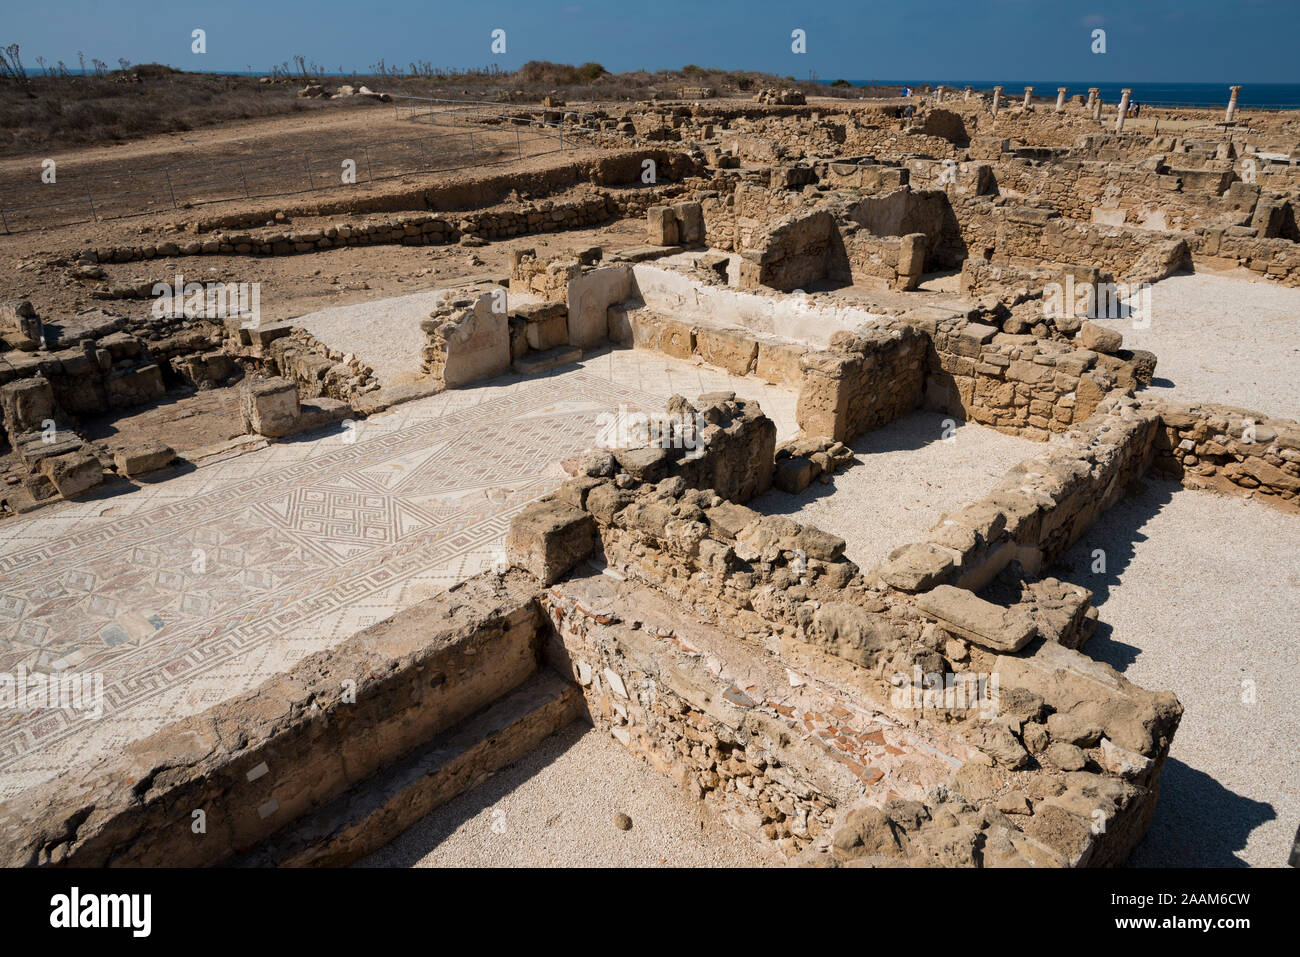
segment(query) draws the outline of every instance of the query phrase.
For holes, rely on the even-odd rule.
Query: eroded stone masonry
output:
[[[586,446],[549,457],[568,477],[510,517],[499,564],[300,660],[283,674],[57,774],[0,805],[0,845],[5,865],[344,864],[361,858],[573,720],[583,718],[783,862],[821,866],[1102,866],[1122,864],[1146,833],[1186,703],[1171,690],[1140,687],[1089,654],[1089,640],[1107,612],[1091,590],[1056,577],[1053,566],[1146,477],[1176,478],[1191,494],[1245,496],[1290,518],[1300,503],[1300,425],[1280,411],[1244,408],[1154,395],[1160,355],[1126,346],[1126,331],[1151,324],[1150,297],[1175,272],[1245,269],[1261,284],[1300,288],[1300,124],[1292,116],[1217,118],[1169,111],[1164,131],[1117,123],[1081,96],[1008,103],[966,90],[920,101],[806,101],[797,91],[765,90],[752,99],[509,108],[483,123],[551,123],[582,146],[541,169],[396,188],[363,202],[314,194],[297,206],[205,211],[180,237],[84,248],[71,239],[48,262],[103,301],[101,308],[62,319],[33,295],[0,307],[5,521],[28,521],[50,505],[278,442],[311,441],[443,392],[571,373],[576,364],[629,349],[728,376],[735,390],[681,394],[652,409],[610,409]],[[177,263],[196,275],[210,258],[233,283],[239,260],[327,256],[359,246],[453,246],[482,253],[504,244],[502,268],[462,268],[410,324],[409,376],[377,374],[380,330],[346,333],[206,309],[142,315]],[[878,466],[854,442],[924,412],[1038,443],[1019,464],[869,568],[848,559],[846,538],[873,524],[873,510],[845,506],[839,528],[816,528],[785,515],[816,494],[836,508],[839,483]],[[133,415],[207,397],[236,423],[216,444],[173,449]],[[789,393],[795,428],[782,431],[745,385]],[[194,808],[206,812],[206,833],[190,829]]]

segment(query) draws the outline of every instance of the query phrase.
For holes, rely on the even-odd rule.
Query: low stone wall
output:
[[[1300,506],[1300,424],[1293,420],[1268,417],[1246,409],[1210,404],[1160,402],[1148,403],[1158,413],[1161,427],[1155,446],[1154,467],[1159,473],[1175,477],[1190,487],[1256,493],[1268,501],[1294,507]]]
[[[23,792],[0,807],[0,862],[7,866],[199,866],[217,864],[247,849],[523,682],[537,669],[541,641],[536,579],[517,571],[501,576],[484,574],[362,631],[333,648],[311,656],[252,691],[177,722],[94,763],[73,767],[44,785]]]
[[[1113,355],[1082,348],[1074,341],[1065,342],[999,332],[996,327],[954,316],[928,316],[921,311],[907,318],[929,334],[932,347],[929,357],[925,404],[928,409],[952,413],[1002,431],[1041,441],[1091,418],[1102,399],[1115,390],[1130,393],[1149,377],[1153,365],[1146,356],[1133,353]]]
[[[892,588],[913,594],[946,584],[978,590],[1014,560],[1033,576],[1061,555],[1148,469],[1154,457],[1160,414],[1129,397],[1118,395],[1103,400],[1092,419],[1073,429],[1039,456],[1018,464],[989,496],[942,518],[927,541],[898,548],[872,575]]]
[[[1064,218],[1050,208],[1012,205],[1002,200],[962,200],[954,202],[954,211],[960,226],[958,260],[972,254],[999,263],[1036,267],[1046,263],[1073,263],[1108,272],[1125,281],[1152,282],[1181,268],[1196,237],[1194,233],[1153,235],[1152,231],[1129,227],[1081,222]],[[955,237],[945,236],[945,242],[951,244]]]
[[[355,187],[337,190],[332,194],[312,193],[295,203],[291,197],[268,198],[258,211],[213,216],[193,222],[193,229],[200,234],[233,229],[253,229],[262,226],[279,213],[288,217],[346,215],[362,209],[373,212],[484,210],[508,200],[512,192],[526,192],[534,196],[552,195],[583,184],[613,188],[639,184],[644,171],[643,163],[646,158],[654,160],[659,180],[674,183],[701,172],[697,164],[684,153],[658,148],[628,149],[625,144],[614,144],[614,150],[538,169],[484,173],[480,170],[398,190],[386,188],[382,194],[357,196]]]
[[[205,239],[176,240],[140,246],[101,247],[88,251],[83,258],[90,262],[116,263],[194,255],[288,255],[349,246],[385,244],[420,245],[442,245],[455,243],[465,236],[494,239],[599,225],[615,218],[643,218],[647,209],[684,190],[679,184],[616,193],[604,191],[591,199],[527,204],[518,209],[461,213],[406,213],[383,220],[342,222],[327,226],[295,230],[272,227],[244,232],[218,232]]]
[[[1280,238],[1261,238],[1249,235],[1240,235],[1236,228],[1231,227],[1222,230],[1208,229],[1201,233],[1192,251],[1197,258],[1204,258],[1216,265],[1237,265],[1264,276],[1273,277],[1286,286],[1300,286],[1300,243]]]

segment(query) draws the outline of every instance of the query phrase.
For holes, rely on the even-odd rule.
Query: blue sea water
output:
[[[976,90],[990,90],[997,85],[1003,86],[1005,97],[1021,98],[1025,86],[1033,86],[1035,97],[1055,99],[1057,87],[1068,86],[1067,96],[1086,93],[1090,87],[1097,86],[1104,101],[1112,104],[1118,102],[1123,88],[1131,89],[1133,98],[1148,106],[1169,106],[1226,108],[1230,94],[1229,83],[1140,83],[1051,80],[956,80],[935,78],[922,80],[889,80],[849,81],[855,86],[909,86],[916,90],[928,86],[932,88],[939,84],[960,90],[969,85]],[[1258,84],[1242,83],[1238,104],[1244,109],[1300,109],[1300,83],[1276,84]]]

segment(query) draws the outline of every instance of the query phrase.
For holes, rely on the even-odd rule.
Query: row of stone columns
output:
[[[1088,97],[1085,108],[1100,123],[1102,108],[1102,101],[1099,88],[1088,88]],[[1230,98],[1225,115],[1225,122],[1233,122],[1236,113],[1241,86],[1230,86]],[[1121,132],[1132,91],[1124,88],[1121,92],[1121,99],[1115,132]],[[1055,112],[1059,113],[1064,110],[1068,87],[1058,87]],[[993,117],[998,114],[1003,86],[995,86],[993,90],[992,109]],[[1034,87],[1025,86],[1023,106],[1029,107]],[[966,86],[964,99],[969,100],[973,88]],[[943,87],[938,87],[938,101],[942,102]]]

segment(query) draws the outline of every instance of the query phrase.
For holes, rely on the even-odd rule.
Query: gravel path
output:
[[[866,572],[885,560],[890,550],[922,539],[943,515],[990,492],[1010,467],[1043,451],[1045,445],[972,424],[960,424],[948,441],[941,440],[950,417],[939,413],[914,412],[851,443],[858,461],[825,485],[816,482],[797,497],[775,489],[748,504],[764,514],[781,514],[845,538],[847,556]]]
[[[1171,689],[1186,709],[1161,778],[1161,793],[1151,829],[1128,863],[1136,866],[1283,866],[1300,820],[1300,704],[1295,693],[1300,676],[1296,621],[1300,614],[1300,518],[1257,502],[1182,489],[1175,483],[1149,480],[1143,492],[1112,507],[1050,573],[1094,590],[1101,617],[1097,631],[1084,650],[1148,689]],[[1090,573],[1096,547],[1106,551],[1106,574]],[[1243,702],[1243,682],[1254,682],[1255,703]]]
[[[1146,329],[1132,329],[1127,321],[1109,323],[1124,334],[1125,348],[1148,349],[1157,355],[1156,381],[1146,392],[1183,401],[1205,400],[1248,408],[1272,416],[1300,418],[1300,396],[1295,387],[1295,374],[1300,365],[1300,290],[1273,283],[1212,274],[1175,275],[1154,285],[1151,290],[1152,321]]]
[[[582,720],[576,722],[544,741],[539,747],[477,787],[452,800],[403,833],[397,840],[359,862],[358,866],[468,867],[487,866],[522,867],[637,867],[760,866],[774,863],[752,839],[714,818],[700,819],[702,806],[668,779]],[[620,831],[612,821],[616,813],[626,813],[632,820],[631,830]]]

